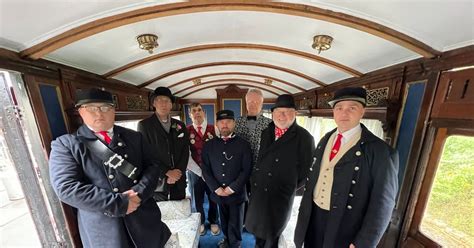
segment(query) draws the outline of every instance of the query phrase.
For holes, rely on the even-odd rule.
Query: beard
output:
[[[222,129],[224,130],[219,130],[221,135],[222,136],[226,137],[230,135],[232,133],[230,129]]]

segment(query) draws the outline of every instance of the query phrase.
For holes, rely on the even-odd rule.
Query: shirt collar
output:
[[[113,137],[114,132],[113,131],[113,127],[107,130],[104,130],[94,131],[94,129],[87,125],[86,125],[96,136],[102,139],[104,138],[96,132],[103,131],[107,131],[107,134],[111,137]]]
[[[359,124],[352,128],[352,129],[345,131],[347,132],[340,133],[343,135],[343,139],[348,140],[349,140],[356,134],[362,131],[362,129],[360,123]],[[338,132],[339,134],[339,131]]]
[[[203,128],[201,129],[203,133],[206,129],[207,125],[207,121],[205,118],[204,120],[200,126]],[[195,130],[198,131],[198,126],[200,125],[198,125],[194,123],[192,124]]]

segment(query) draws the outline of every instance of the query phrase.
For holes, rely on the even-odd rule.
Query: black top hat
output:
[[[292,96],[288,94],[284,94],[279,96],[278,97],[275,104],[274,105],[271,109],[272,113],[274,109],[279,108],[292,108],[296,109],[295,101],[294,100],[293,96]]]
[[[230,110],[221,110],[216,113],[216,119],[219,120],[226,119],[230,119],[234,120],[234,112]]]
[[[175,101],[175,97],[172,94],[169,88],[165,87],[157,87],[151,94],[150,98],[152,103],[156,97],[159,96],[166,96],[171,99],[172,103],[176,102]]]
[[[366,97],[367,93],[365,89],[361,87],[346,87],[348,88],[343,88],[336,91],[333,100],[329,101],[328,103],[332,108],[338,102],[348,100],[350,100],[360,102],[365,108],[367,102]]]
[[[78,107],[84,104],[89,103],[93,103],[98,102],[107,103],[113,105],[114,105],[113,98],[111,93],[104,90],[99,89],[95,88],[90,88],[92,89],[80,89],[76,91],[76,98],[75,96],[76,102],[75,107]]]

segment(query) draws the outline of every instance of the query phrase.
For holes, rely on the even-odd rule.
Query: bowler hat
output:
[[[151,94],[150,98],[152,103],[156,97],[159,96],[164,96],[169,97],[173,104],[175,102],[175,98],[172,94],[169,88],[159,86],[161,87],[157,87]]]
[[[230,110],[221,110],[216,113],[216,119],[219,120],[226,119],[230,119],[234,120],[234,112]]]
[[[366,97],[367,94],[365,89],[361,87],[346,87],[348,88],[343,88],[336,91],[333,100],[329,101],[328,103],[332,108],[338,102],[348,100],[350,100],[360,102],[365,108],[367,102]]]
[[[97,102],[106,103],[113,105],[114,105],[113,98],[111,93],[104,90],[99,89],[95,88],[90,88],[92,89],[80,89],[76,91],[76,95],[75,99],[76,99],[75,107],[78,107],[84,104],[89,103],[93,103]]]
[[[272,113],[274,109],[279,108],[292,108],[296,109],[295,101],[294,100],[293,96],[292,96],[288,94],[284,94],[279,96],[278,97],[275,104],[274,105],[271,109]]]

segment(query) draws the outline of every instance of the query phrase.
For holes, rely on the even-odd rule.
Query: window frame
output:
[[[423,233],[420,228],[428,203],[430,194],[432,189],[442,154],[447,138],[454,135],[458,135],[474,137],[474,129],[470,129],[455,127],[459,123],[441,121],[439,122],[433,122],[433,126],[430,128],[428,138],[432,142],[427,142],[429,145],[425,147],[424,158],[425,163],[420,163],[419,171],[425,171],[421,176],[421,183],[419,186],[419,190],[414,190],[416,193],[413,215],[408,231],[407,237],[402,247],[411,247],[415,246],[428,247],[443,247],[434,240]]]

